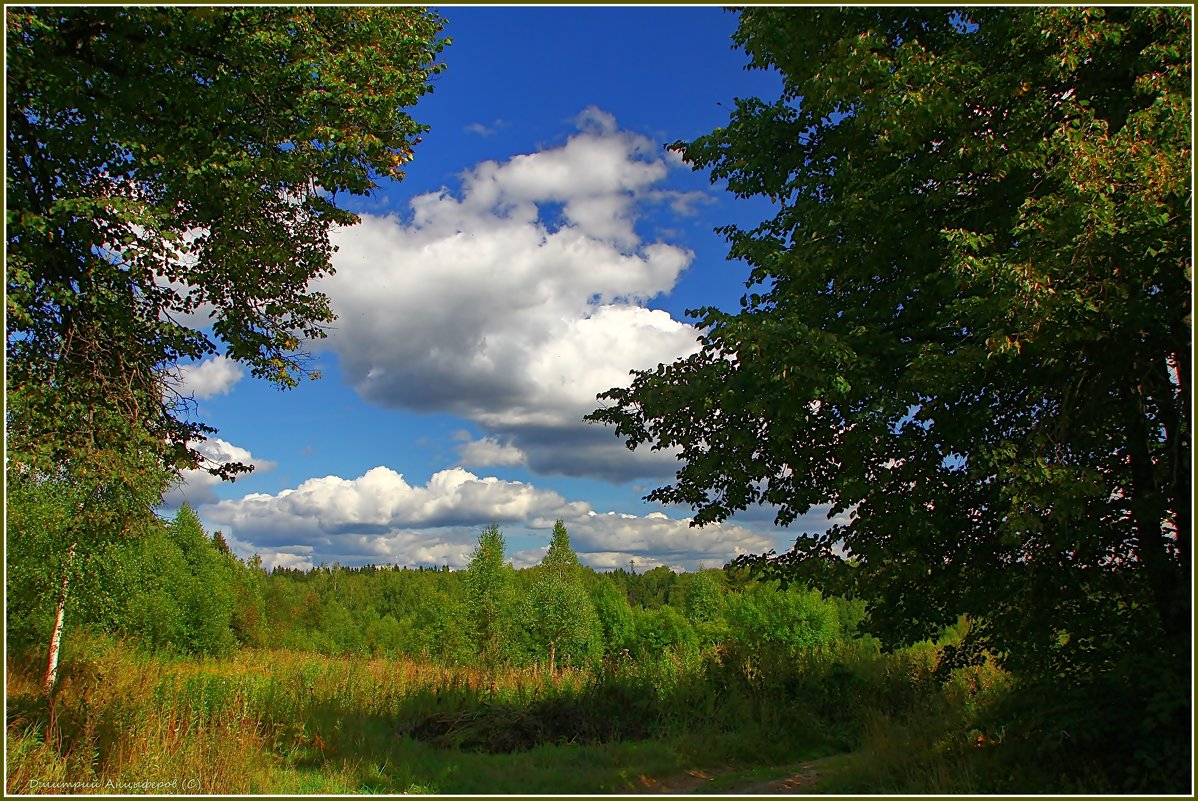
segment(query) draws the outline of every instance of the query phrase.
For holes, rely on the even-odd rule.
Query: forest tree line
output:
[[[634,569],[600,572],[580,564],[560,520],[541,564],[518,570],[506,561],[504,536],[496,524],[483,529],[468,568],[321,565],[306,569],[279,567],[266,570],[258,556],[243,560],[231,551],[221,531],[207,533],[191,506],[184,504],[171,520],[154,520],[140,536],[112,540],[80,563],[71,585],[75,625],[124,637],[151,651],[226,658],[240,648],[262,648],[422,660],[448,665],[527,666],[595,668],[604,662],[670,655],[688,662],[715,652],[747,654],[772,645],[795,651],[857,637],[865,605],[795,585],[783,591],[736,566],[679,573],[662,566],[638,573]],[[10,643],[36,648],[44,643],[54,615],[53,559],[31,550],[13,554],[9,560],[7,618]],[[68,512],[52,494],[14,506],[16,524],[47,523]]]

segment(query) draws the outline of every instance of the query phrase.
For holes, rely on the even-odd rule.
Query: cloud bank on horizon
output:
[[[459,467],[435,473],[424,486],[412,486],[398,473],[381,465],[352,480],[331,476],[306,480],[297,487],[274,494],[254,493],[240,499],[220,501],[205,508],[205,516],[232,533],[231,543],[240,550],[250,549],[263,556],[265,564],[309,568],[317,561],[362,564],[448,565],[460,569],[468,564],[481,520],[543,533],[545,540],[556,519],[562,519],[570,532],[573,546],[583,562],[600,569],[620,567],[632,560],[644,569],[660,565],[693,570],[701,564],[721,565],[735,555],[763,551],[775,546],[773,541],[739,525],[714,525],[698,531],[689,526],[689,519],[674,519],[658,512],[641,516],[611,512],[598,514],[587,502],[568,501],[556,492],[540,489],[523,482],[479,477]],[[543,547],[509,553],[509,559],[520,568],[539,562]]]

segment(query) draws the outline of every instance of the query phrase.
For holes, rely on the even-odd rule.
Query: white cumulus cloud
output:
[[[485,437],[476,440],[468,439],[456,448],[460,458],[460,464],[465,467],[510,466],[525,464],[527,459],[526,455],[518,448],[506,442],[501,442],[493,437]]]
[[[761,553],[777,547],[776,540],[748,527],[729,523],[707,525],[701,528],[692,527],[690,518],[675,518],[656,512],[642,516],[612,512],[601,514],[588,510],[564,520],[570,533],[572,545],[584,561],[598,569],[626,565],[632,560],[648,569],[663,564],[675,569],[697,570],[700,566],[719,567],[739,555]]]
[[[584,425],[581,418],[596,407],[596,394],[628,382],[630,369],[649,369],[695,352],[698,330],[644,304],[671,290],[694,256],[689,250],[663,241],[644,242],[636,229],[647,204],[678,201],[660,186],[672,166],[659,147],[644,136],[619,129],[609,113],[589,108],[578,119],[580,130],[560,146],[477,165],[464,174],[458,195],[447,189],[413,198],[408,217],[364,215],[360,224],[336,233],[335,275],[317,282],[341,318],[326,345],[337,352],[345,378],[363,398],[385,407],[454,413],[479,425],[487,436],[522,454],[533,472],[600,476],[618,481],[636,475],[663,477],[674,470],[670,454],[631,453],[606,429]]]
[[[561,496],[521,482],[479,477],[459,467],[434,473],[424,486],[411,486],[401,474],[380,465],[353,480],[331,475],[307,480],[296,487],[275,494],[253,493],[237,500],[224,500],[205,508],[206,517],[231,527],[241,540],[261,545],[328,544],[344,535],[390,535],[399,530],[473,526],[492,521],[520,521],[536,511],[567,508]]]

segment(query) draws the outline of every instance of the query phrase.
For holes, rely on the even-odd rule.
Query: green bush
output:
[[[783,591],[771,583],[757,585],[728,597],[726,616],[729,628],[729,638],[739,651],[746,653],[759,653],[779,649],[794,655],[806,649],[830,645],[840,638],[839,615],[835,604],[822,598],[818,591],[793,586]]]
[[[671,606],[662,606],[655,609],[635,613],[635,639],[637,653],[659,656],[668,651],[674,652],[685,658],[691,658],[699,652],[699,641],[694,628],[686,618]]]
[[[604,653],[615,656],[625,649],[630,649],[634,645],[635,633],[635,619],[624,595],[612,582],[601,578],[595,582],[591,590],[591,596],[603,635]]]

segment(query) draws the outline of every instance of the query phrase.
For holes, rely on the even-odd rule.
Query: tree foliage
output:
[[[812,648],[830,645],[841,637],[837,607],[823,598],[817,590],[792,586],[782,591],[769,584],[758,584],[749,590],[729,596],[726,613],[728,621],[730,640],[744,652],[762,653],[774,649],[793,655]]]
[[[637,610],[634,615],[635,623],[635,639],[637,648],[642,654],[659,655],[670,649],[678,655],[692,656],[698,653],[700,645],[696,632],[685,616],[672,606],[665,605],[649,610]]]
[[[604,631],[591,597],[579,583],[559,578],[555,573],[544,573],[536,578],[524,596],[517,613],[520,627],[533,660],[545,663],[551,671],[560,666],[583,666],[597,662],[602,657],[604,649]]]
[[[594,583],[590,592],[602,633],[605,653],[613,655],[634,647],[635,620],[627,599],[614,582],[607,578],[612,574],[608,575]]]
[[[722,571],[714,570],[700,570],[690,579],[685,596],[685,610],[688,618],[697,623],[705,623],[713,621],[722,616],[725,603],[725,587]]]
[[[6,631],[9,643],[20,647],[44,640],[51,627],[54,614],[55,593],[68,566],[66,557],[73,538],[73,520],[79,501],[69,484],[61,482],[17,480],[6,481],[6,511],[5,529]]]
[[[184,469],[202,467],[225,479],[250,469],[245,464],[208,464],[194,446],[215,429],[191,418],[190,399],[181,396],[175,365],[219,352],[248,365],[253,374],[288,388],[307,372],[303,340],[321,337],[333,316],[326,296],[308,290],[309,280],[331,272],[329,230],[358,219],[336,203],[338,193],[365,194],[380,176],[398,176],[424,129],[404,111],[429,90],[428,79],[438,72],[440,17],[416,8],[165,8],[113,7],[27,7],[6,12],[6,439],[9,481],[56,482],[79,494],[68,535],[46,683],[52,687],[76,547],[92,557],[110,534],[147,523],[168,484]]]
[[[1191,14],[1185,9],[988,8],[962,13],[944,9],[757,9],[744,10],[736,37],[756,68],[778,69],[785,83],[781,99],[739,99],[727,126],[674,149],[739,195],[770,198],[778,213],[753,229],[725,228],[732,254],[752,268],[740,312],[701,309],[702,349],[691,358],[636,374],[632,385],[599,396],[611,403],[589,417],[612,426],[630,445],[680,449],[678,479],[648,497],[694,507],[696,525],[721,520],[754,503],[774,504],[781,525],[821,503],[851,518],[791,558],[792,566],[834,559],[839,544],[857,565],[837,575],[872,600],[872,624],[893,639],[916,641],[967,611],[988,622],[990,642],[1013,654],[1015,642],[1049,650],[1115,608],[1134,609],[1144,636],[1188,637],[1190,597],[1191,106]]]
[[[440,17],[417,8],[168,8],[114,7],[26,7],[6,12],[7,124],[6,241],[8,448],[13,461],[36,470],[119,483],[160,468],[169,473],[201,462],[192,445],[213,429],[192,420],[168,373],[177,362],[223,351],[269,381],[291,387],[306,371],[302,340],[321,336],[333,317],[326,296],[307,290],[309,280],[330,272],[329,228],[357,221],[337,203],[337,195],[368,193],[380,176],[398,176],[424,129],[404,111],[429,90],[428,79],[438,71]],[[226,477],[244,466],[208,466]]]
[[[727,606],[726,587],[723,571],[707,569],[699,571],[691,576],[686,588],[684,608],[686,617],[692,624],[701,643],[705,646],[722,642],[727,638],[729,633],[725,615]]]
[[[755,68],[779,70],[784,88],[778,100],[740,99],[725,128],[671,147],[740,196],[769,198],[777,213],[754,228],[725,227],[732,255],[752,268],[739,312],[699,309],[702,349],[685,360],[635,374],[631,387],[609,391],[590,419],[612,425],[631,447],[678,448],[682,464],[673,483],[650,493],[651,500],[692,505],[697,525],[725,519],[754,503],[773,505],[783,526],[822,503],[848,518],[779,559],[746,560],[784,577],[821,578],[869,601],[869,626],[891,644],[919,641],[968,612],[973,644],[987,646],[1052,699],[1074,698],[1069,715],[1076,748],[1082,732],[1130,732],[1137,726],[1097,700],[1113,693],[1160,710],[1152,741],[1184,742],[1190,704],[1172,692],[1191,652],[1192,10],[1181,8],[762,8],[743,10],[735,37]],[[1100,748],[1144,755],[1143,737]]]
[[[521,603],[518,613],[520,626],[529,651],[535,661],[546,661],[551,671],[561,664],[579,666],[598,661],[602,657],[605,643],[605,629],[597,614],[595,602],[582,584],[582,570],[577,554],[571,549],[568,532],[562,519],[558,519],[554,526],[549,547]]]
[[[251,569],[220,549],[204,531],[193,510],[184,505],[169,524],[158,518],[131,518],[137,527],[126,536],[98,539],[66,565],[67,539],[78,535],[70,518],[76,509],[74,499],[57,484],[43,481],[29,486],[21,485],[21,497],[10,499],[10,543],[6,561],[9,594],[6,609],[10,642],[22,649],[43,641],[50,628],[64,571],[69,571],[72,623],[97,631],[126,636],[153,650],[226,656],[240,643],[255,644],[248,620],[262,627],[261,596],[237,589],[252,580]]]

